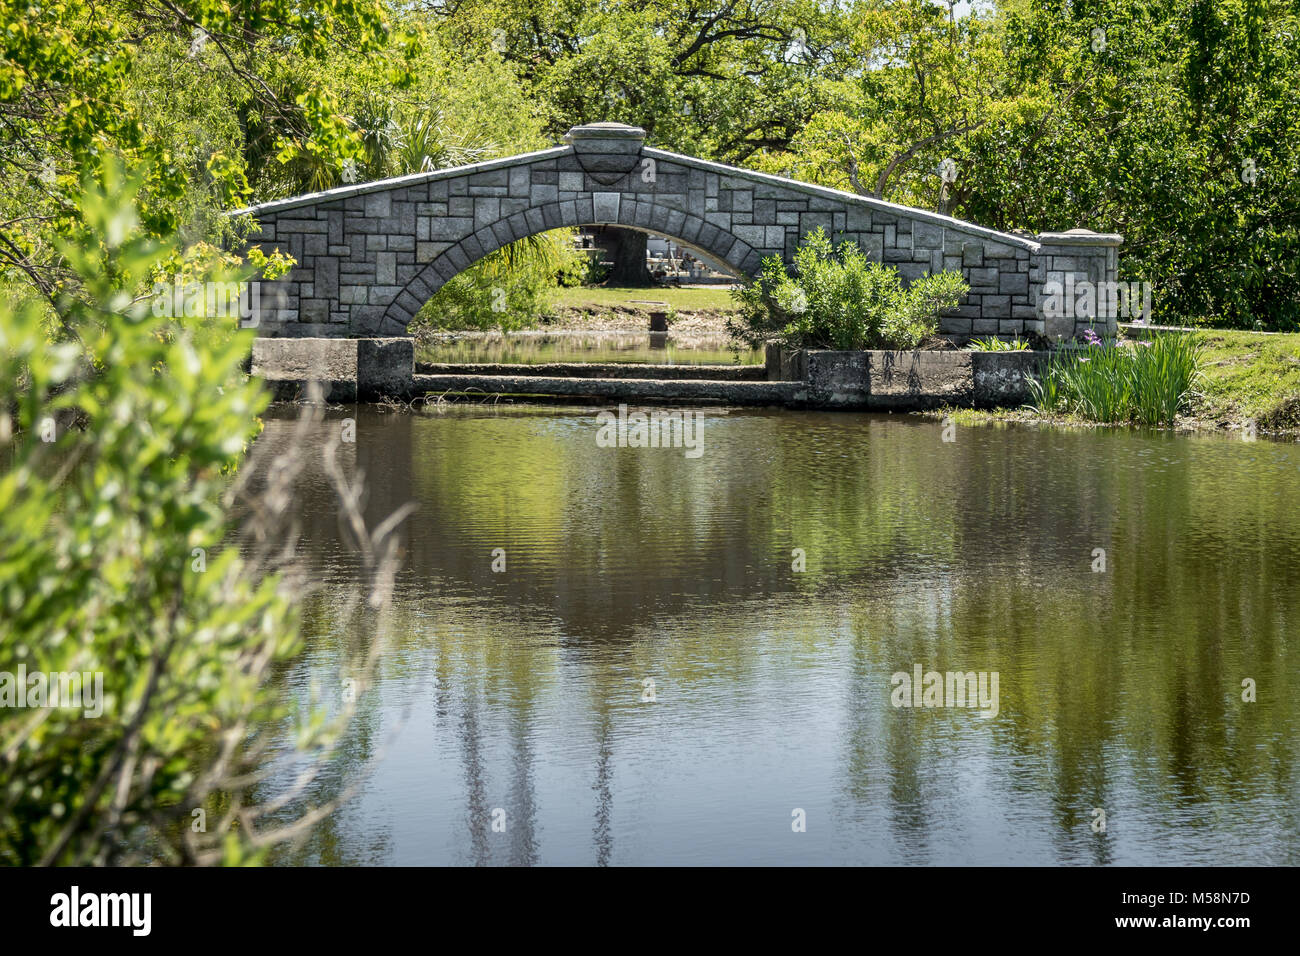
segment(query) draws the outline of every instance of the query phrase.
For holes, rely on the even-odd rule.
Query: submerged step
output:
[[[781,405],[793,401],[804,388],[803,383],[711,380],[669,380],[614,378],[571,378],[513,375],[431,375],[417,374],[414,378],[414,393],[419,394],[454,393],[512,395],[544,395],[644,401],[702,401],[739,405]]]
[[[766,369],[763,365],[711,364],[690,365],[564,362],[532,364],[512,363],[432,363],[418,362],[416,366],[416,373],[430,375],[474,375],[582,378],[735,381],[766,381]]]

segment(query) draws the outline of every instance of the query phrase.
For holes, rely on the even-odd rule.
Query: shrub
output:
[[[835,248],[820,228],[807,235],[794,256],[793,277],[778,257],[764,259],[760,275],[750,284],[732,292],[740,308],[726,325],[731,338],[754,348],[773,342],[793,348],[820,348],[840,350],[913,348],[938,330],[938,312],[956,306],[969,287],[957,271],[922,277],[904,287],[896,269],[869,260],[854,241],[845,241]]]
[[[139,187],[110,162],[82,201],[86,233],[60,250],[80,283],[78,298],[59,301],[59,326],[69,338],[51,343],[41,309],[0,307],[0,443],[8,458],[0,482],[0,680],[0,704],[0,864],[75,864],[249,862],[295,826],[281,817],[270,826],[254,798],[263,756],[282,745],[283,721],[292,716],[271,676],[298,648],[298,620],[282,570],[295,463],[276,452],[273,468],[253,467],[271,453],[246,456],[268,396],[242,372],[253,334],[207,315],[178,320],[156,315],[144,290],[176,254],[140,236],[133,199]],[[305,706],[299,714],[299,745],[324,760],[349,710],[330,718]],[[31,696],[33,676],[61,674],[60,687],[88,686],[92,698],[72,701]],[[241,502],[258,508],[243,552],[230,539]],[[268,486],[264,495],[245,494],[254,475]],[[329,809],[321,806],[298,820],[308,822]],[[18,707],[19,685],[29,692]]]

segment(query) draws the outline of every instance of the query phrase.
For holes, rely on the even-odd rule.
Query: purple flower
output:
[[[1141,340],[1136,343],[1139,345],[1147,347],[1151,347],[1153,345],[1153,341],[1149,340]]]
[[[1101,339],[1091,327],[1089,327],[1084,332],[1084,339],[1087,345],[1092,346],[1100,345],[1102,341]]]

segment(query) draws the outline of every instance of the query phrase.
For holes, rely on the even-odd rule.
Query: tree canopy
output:
[[[644,126],[650,144],[955,215],[993,228],[1044,231],[1080,227],[1124,233],[1123,278],[1151,281],[1158,316],[1172,320],[1286,329],[1300,324],[1297,230],[1300,213],[1300,11],[1286,0],[1006,0],[968,5],[928,0],[435,0],[413,5],[377,0],[126,0],[29,5],[0,0],[6,26],[0,37],[0,265],[7,284],[54,300],[68,273],[56,243],[77,228],[80,181],[110,151],[148,170],[141,198],[143,223],[161,235],[177,229],[186,242],[221,242],[229,226],[220,211],[252,201],[538,148],[580,123],[610,119]]]

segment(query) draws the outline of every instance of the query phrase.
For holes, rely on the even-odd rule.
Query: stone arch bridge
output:
[[[1077,231],[1031,236],[998,232],[938,214],[647,147],[641,128],[602,123],[572,128],[562,146],[471,165],[339,188],[236,210],[232,215],[254,217],[259,227],[247,243],[290,253],[298,263],[286,276],[259,286],[257,323],[261,335],[285,337],[377,337],[403,335],[416,312],[447,280],[494,250],[527,236],[561,227],[612,225],[665,235],[745,276],[755,275],[764,257],[779,254],[788,264],[801,238],[820,225],[833,240],[853,239],[871,259],[896,266],[906,281],[945,269],[961,269],[972,289],[961,305],[942,317],[942,331],[955,334],[1040,334],[1068,339],[1089,325],[1114,330],[1115,318],[1075,317],[1075,309],[1045,308],[1054,287],[1114,281],[1120,236]]]

